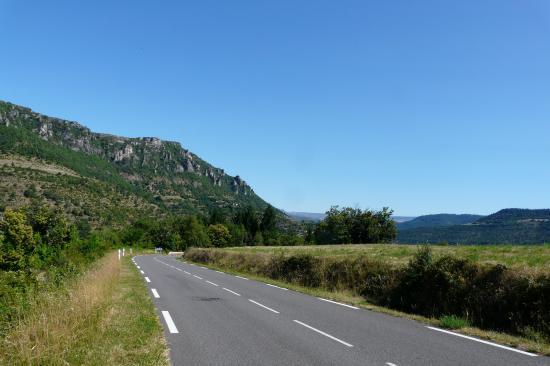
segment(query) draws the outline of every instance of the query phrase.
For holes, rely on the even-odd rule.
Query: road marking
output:
[[[162,314],[164,318],[170,332],[170,333],[175,334],[179,333],[179,332],[174,323],[168,311],[162,311]]]
[[[386,365],[389,366],[398,366],[396,364],[388,362],[386,362]]]
[[[281,287],[275,285],[269,284],[265,284],[268,286],[280,289],[286,291],[289,289]]]
[[[136,265],[137,269],[141,269],[140,266]]]
[[[141,274],[145,274],[146,273],[142,270],[140,270]]]
[[[181,269],[177,268],[175,268],[179,271],[183,271]]]
[[[221,274],[226,274],[224,272],[218,271],[214,271]]]
[[[233,291],[226,288],[224,288],[222,289],[233,294],[237,296],[241,296],[241,295]]]
[[[318,299],[323,301],[339,305],[353,309],[359,310],[358,309],[360,308],[346,304],[341,303],[326,299],[318,297]]]
[[[303,326],[320,334],[325,336],[342,344],[348,347],[353,347],[353,345],[348,343],[329,334],[319,330],[315,328],[297,320],[295,320],[293,321]]]
[[[279,314],[279,312],[273,309],[268,307],[253,300],[249,299],[249,301],[257,305],[270,311],[274,313]]]
[[[152,292],[154,297],[156,298],[160,298],[160,297],[156,289],[152,288],[154,289],[151,289]]]
[[[240,276],[235,276],[236,277],[244,280],[248,280],[250,279]]]
[[[434,327],[428,326],[427,327],[427,328],[436,331],[441,332],[452,335],[467,339],[485,344],[500,348],[519,353],[529,356],[533,357],[537,357],[538,355],[513,348],[494,343],[486,341],[480,339],[449,331]]]
[[[214,286],[219,287],[219,285],[214,283],[210,281],[206,281],[206,283],[208,283]]]
[[[151,282],[149,278],[147,277],[145,277],[146,282],[150,283]]]
[[[196,275],[194,275],[192,276],[198,279],[202,280],[203,278],[200,277]]]
[[[186,271],[183,272],[187,274],[190,275],[190,273]]]

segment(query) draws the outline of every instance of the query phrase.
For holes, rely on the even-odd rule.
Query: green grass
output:
[[[542,245],[493,245],[431,246],[435,256],[452,255],[461,258],[466,258],[481,264],[502,264],[520,270],[550,272],[550,244]],[[404,265],[409,261],[418,250],[419,245],[375,244],[365,244],[363,245],[328,245],[284,247],[246,247],[226,248],[225,250],[235,252],[277,254],[282,253],[286,255],[299,254],[308,254],[320,257],[349,257],[366,256],[372,259],[378,259],[397,266]]]
[[[447,316],[442,316],[439,320],[442,327],[450,329],[459,329],[464,328],[469,326],[469,322],[465,319],[458,317],[454,315],[445,315]]]

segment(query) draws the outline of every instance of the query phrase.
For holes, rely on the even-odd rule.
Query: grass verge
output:
[[[443,328],[447,327],[444,319],[430,318],[419,315],[407,313],[392,309],[372,304],[367,301],[362,297],[355,294],[351,291],[343,290],[330,291],[325,289],[308,287],[273,279],[248,272],[240,271],[225,267],[208,263],[192,261],[188,258],[184,258],[185,261],[203,266],[210,269],[222,271],[229,274],[236,275],[245,276],[250,279],[283,287],[302,293],[316,297],[320,297],[339,302],[345,303],[368,310],[417,321],[429,325]],[[538,333],[534,333],[534,337],[526,337],[518,336],[496,331],[486,330],[471,326],[463,323],[464,327],[454,329],[455,332],[513,347],[523,350],[543,355],[550,356],[550,345],[546,340],[539,337]]]
[[[84,274],[70,283],[62,290],[38,294],[28,312],[17,322],[4,339],[0,340],[0,364],[23,365],[169,365],[168,354],[161,325],[143,282],[137,271],[130,263],[129,256],[119,261],[116,254],[112,253],[101,259]]]

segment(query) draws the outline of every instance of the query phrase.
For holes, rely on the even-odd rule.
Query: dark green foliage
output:
[[[336,205],[326,213],[326,217],[317,227],[314,234],[316,243],[321,244],[340,244],[381,243],[391,242],[396,237],[396,231],[395,222],[390,218],[393,212],[387,208],[377,212],[366,210],[347,208],[339,209]]]
[[[407,312],[437,318],[453,316],[475,326],[517,334],[536,333],[550,339],[550,276],[546,274],[532,274],[515,272],[501,265],[483,266],[470,261],[449,256],[434,258],[429,247],[424,246],[407,265],[403,267],[395,267],[383,262],[370,260],[364,257],[352,259],[346,258],[317,257],[309,255],[270,255],[203,249],[193,249],[185,252],[185,259],[210,264],[310,287],[316,287],[332,290],[346,290],[362,296],[370,302]]]
[[[117,236],[106,232],[94,234],[85,239],[80,239],[76,227],[68,222],[65,216],[59,211],[54,211],[42,205],[38,205],[15,210],[6,209],[0,222],[0,335],[4,332],[18,314],[24,312],[26,304],[36,291],[53,286],[59,286],[63,284],[65,279],[76,274],[87,264],[92,262],[104,253],[111,245],[115,245],[118,241]]]

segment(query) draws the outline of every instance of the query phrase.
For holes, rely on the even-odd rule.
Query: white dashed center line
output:
[[[248,300],[256,305],[261,307],[274,313],[279,314],[279,312],[262,304],[259,303],[251,299]]]
[[[194,275],[192,276],[198,279],[202,280],[203,278],[200,277],[196,275]]]
[[[320,334],[327,337],[344,345],[348,347],[353,347],[353,345],[335,337],[329,334],[319,330],[315,328],[297,320],[294,320],[294,322],[303,326]]]
[[[241,295],[233,291],[226,288],[224,288],[222,289],[237,296],[241,296]]]
[[[152,288],[154,289],[151,289],[152,292],[154,297],[156,298],[160,298],[160,297],[156,289]]]
[[[205,282],[217,287],[219,287],[219,285],[214,283],[210,281],[205,281]]]

